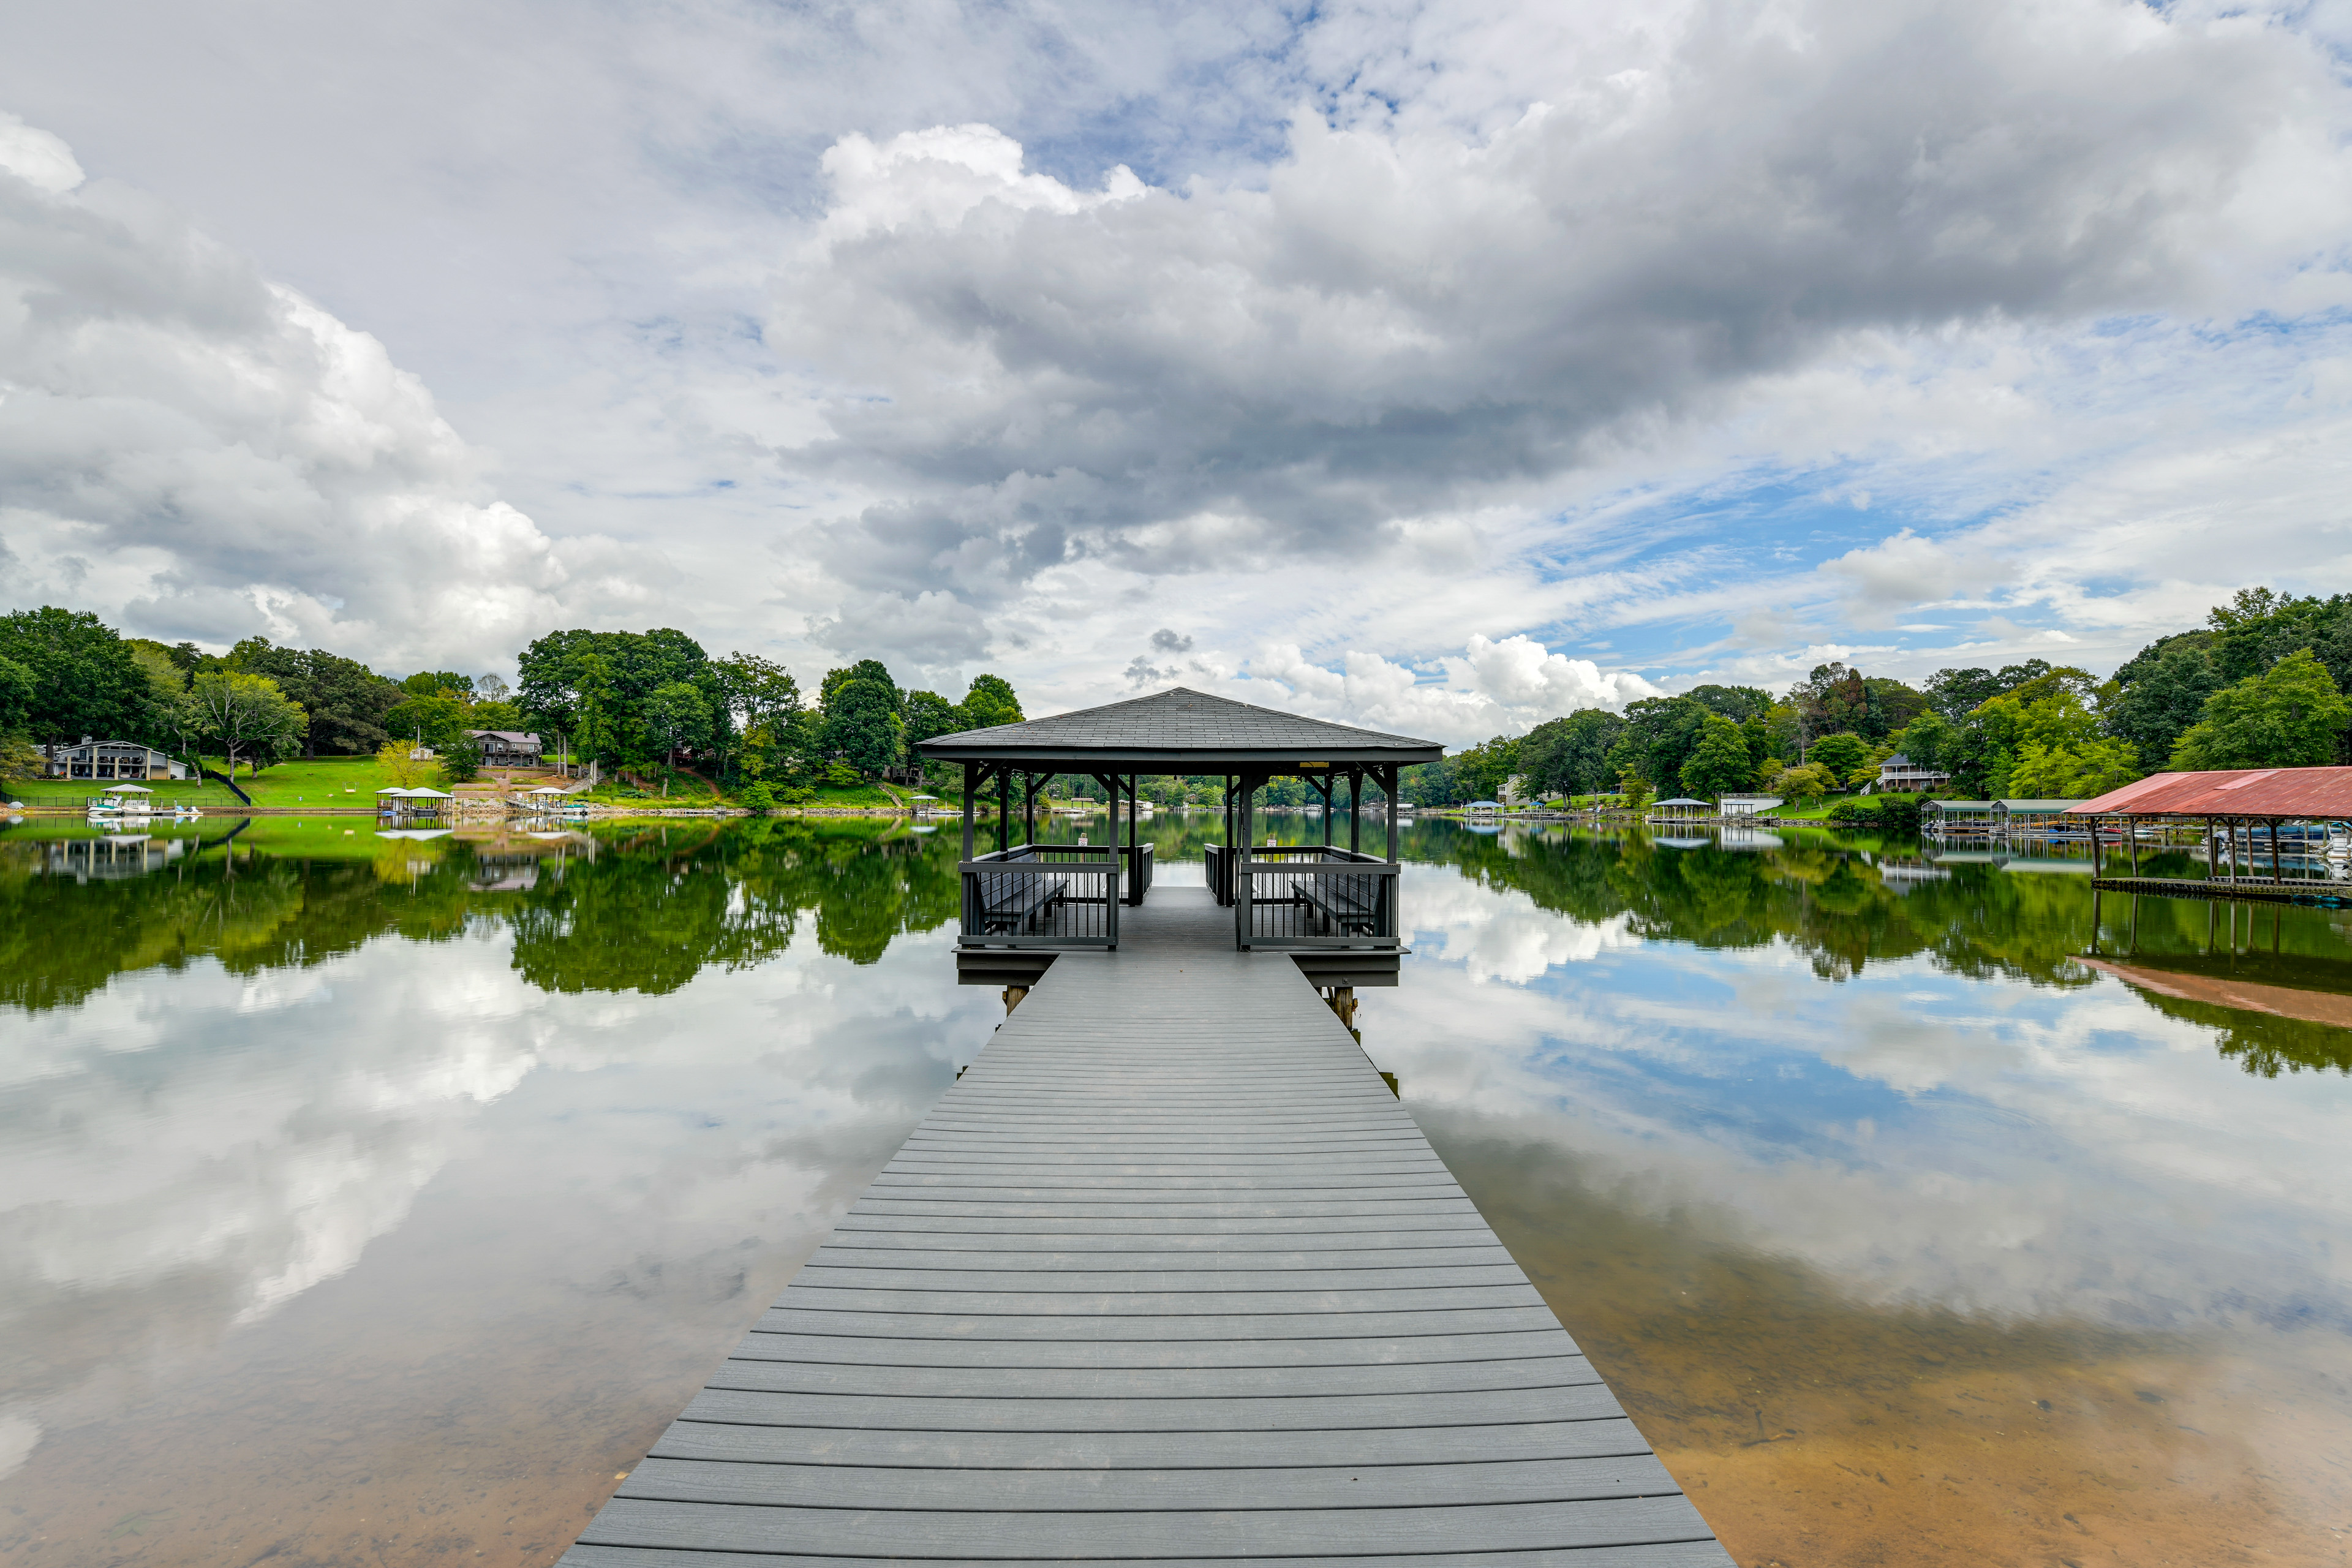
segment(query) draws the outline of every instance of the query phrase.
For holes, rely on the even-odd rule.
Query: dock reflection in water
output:
[[[0,836],[0,1558],[55,1563],[550,1563],[1003,1015],[995,991],[954,984],[955,844],[877,826],[711,825],[413,840],[265,819],[226,844],[179,831],[133,874],[78,879],[54,829]],[[2200,905],[2105,900],[2097,971],[2088,879],[1793,829],[1690,846],[1427,822],[1409,830],[1405,909],[1417,928],[1402,987],[1358,993],[1365,1046],[1742,1563],[2342,1562],[2350,1451],[2347,1030],[2244,1004],[2267,985],[2332,1002],[2352,956],[2345,914],[2289,909],[2216,944]],[[1165,814],[1146,825],[1170,880],[1215,822]]]

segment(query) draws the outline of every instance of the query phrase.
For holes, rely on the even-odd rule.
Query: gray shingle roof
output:
[[[917,746],[925,756],[936,761],[1121,761],[1198,763],[1180,771],[1207,771],[1217,763],[1302,761],[1414,763],[1436,760],[1443,752],[1438,742],[1298,716],[1177,687],[1153,695],[1029,721],[935,737]]]

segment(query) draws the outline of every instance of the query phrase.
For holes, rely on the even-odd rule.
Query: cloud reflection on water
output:
[[[1782,942],[1729,950],[1627,939],[1625,914],[1591,921],[1539,907],[1527,893],[1423,873],[1408,889],[1415,953],[1399,990],[1367,994],[1365,1036],[1377,1060],[1402,1073],[1415,1105],[1476,1114],[1574,1150],[1597,1182],[1625,1186],[1657,1214],[1685,1205],[1728,1209],[1756,1250],[1801,1258],[1858,1300],[2174,1327],[2231,1319],[2352,1324],[2352,1258],[2330,1242],[2352,1219],[2352,1161],[2342,1138],[2352,1085],[2337,1074],[2305,1075],[2284,1083],[2251,1076],[2215,1054],[2213,1030],[2159,1014],[2116,982],[2068,988],[1953,973],[1927,956],[1878,961],[1842,984],[1822,985],[1806,956]]]

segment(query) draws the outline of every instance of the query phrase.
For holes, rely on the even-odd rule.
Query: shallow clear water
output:
[[[953,984],[954,835],[871,824],[651,826],[542,837],[379,839],[370,823],[205,823],[129,847],[28,824],[0,835],[0,1552],[28,1563],[549,1563],[1003,1016],[996,992]],[[1413,952],[1399,988],[1363,992],[1358,1021],[1369,1050],[1742,1563],[2343,1562],[2352,1449],[2351,1034],[2331,1021],[2352,996],[2351,916],[2267,909],[2208,935],[2205,904],[2104,905],[2063,859],[1933,865],[1916,847],[1822,837],[1692,847],[1423,824],[1405,836]],[[1214,819],[1153,823],[1169,882]]]

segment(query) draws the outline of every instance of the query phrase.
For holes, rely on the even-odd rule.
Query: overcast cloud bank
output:
[[[550,59],[638,134],[582,144],[651,220],[586,247],[551,210],[545,271],[584,275],[609,321],[572,333],[514,294],[507,385],[468,348],[454,425],[394,350],[338,317],[414,321],[439,263],[315,304],[157,196],[82,171],[58,136],[14,123],[0,139],[0,563],[10,602],[86,604],[146,634],[223,643],[252,630],[406,666],[503,666],[526,637],[562,624],[678,625],[715,647],[763,647],[803,670],[876,654],[918,682],[999,668],[1045,709],[1118,696],[1150,677],[1461,740],[1710,678],[1779,684],[1826,656],[1902,675],[2033,652],[2105,667],[2252,580],[2298,589],[2341,579],[2345,346],[2347,98],[2327,12],[1812,2],[1775,6],[1332,8],[1294,29],[1253,12],[1127,20],[1129,70],[977,16],[916,27],[934,46],[961,27],[998,89],[986,103],[897,43],[782,33],[726,5],[697,8],[635,89],[609,70],[640,39],[592,30]],[[716,63],[698,124],[655,89],[701,52]],[[886,84],[886,124],[846,108],[856,80]],[[824,79],[798,118],[760,92]],[[430,331],[410,331],[427,361],[460,363]],[[449,311],[502,331],[465,289]],[[516,166],[559,154],[516,132]],[[530,243],[485,216],[487,243]]]

